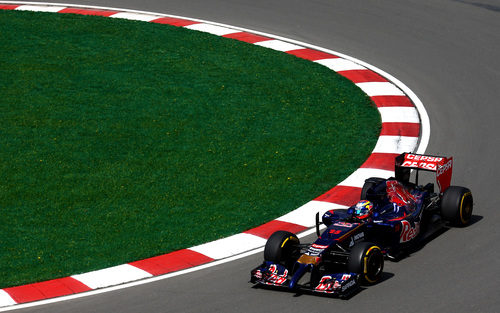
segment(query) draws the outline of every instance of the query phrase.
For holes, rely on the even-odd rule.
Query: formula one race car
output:
[[[453,160],[452,158],[404,153],[395,158],[395,176],[388,179],[380,178],[370,178],[366,180],[361,191],[361,201],[347,209],[330,210],[324,214],[320,223],[318,211],[316,215],[316,231],[318,238],[311,244],[301,244],[296,235],[286,231],[278,231],[272,234],[266,244],[264,252],[264,262],[251,272],[251,282],[258,285],[273,286],[295,291],[306,291],[334,295],[345,299],[359,290],[361,284],[374,284],[381,281],[385,258],[396,260],[407,249],[417,244],[424,238],[442,227],[447,223],[457,226],[466,226],[472,217],[473,201],[471,191],[464,187],[450,186]],[[418,174],[421,170],[435,172],[438,189],[436,193],[432,182],[424,186],[418,184]],[[415,170],[415,182],[410,182],[411,170]],[[324,224],[327,228],[320,234],[319,225]]]

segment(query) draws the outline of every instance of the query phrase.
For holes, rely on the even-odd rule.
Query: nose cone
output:
[[[297,282],[302,278],[305,273],[309,271],[312,266],[311,264],[296,263],[296,265],[294,265],[299,267],[293,276],[289,284],[289,288],[292,290],[296,289],[297,285]]]

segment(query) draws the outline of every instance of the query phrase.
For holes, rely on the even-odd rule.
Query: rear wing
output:
[[[418,185],[418,173],[420,170],[436,172],[436,181],[442,194],[450,185],[451,181],[452,173],[453,157],[448,157],[425,155],[409,153],[403,153],[395,158],[395,178],[400,181],[407,183],[409,182],[411,170],[416,170],[416,180]]]

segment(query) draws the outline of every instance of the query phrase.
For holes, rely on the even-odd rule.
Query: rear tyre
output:
[[[384,257],[380,248],[374,244],[369,242],[362,242],[355,245],[351,250],[348,262],[348,272],[359,273],[361,283],[372,285],[380,281],[382,276],[384,264]]]
[[[471,191],[467,188],[458,186],[450,186],[444,193],[441,202],[441,214],[443,218],[450,223],[455,226],[466,226],[470,221],[472,215],[473,207],[473,199]]]
[[[276,263],[285,263],[289,261],[297,250],[298,246],[300,242],[296,235],[290,232],[284,231],[277,231],[271,235],[267,241],[264,250],[264,257],[265,261],[270,261]]]

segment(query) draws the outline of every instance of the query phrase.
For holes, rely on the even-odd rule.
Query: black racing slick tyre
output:
[[[284,231],[275,231],[269,238],[266,243],[264,250],[264,260],[276,263],[280,263],[287,262],[291,259],[293,254],[297,251],[297,248],[300,242],[296,235],[290,232]]]
[[[380,248],[374,244],[369,242],[362,242],[357,244],[351,249],[348,264],[348,272],[357,273],[360,275],[360,281],[365,284],[371,285],[380,281],[382,276],[384,264],[384,257]]]
[[[469,223],[472,216],[473,206],[473,199],[471,191],[467,188],[458,186],[451,186],[447,189],[446,189],[441,200],[441,212],[442,218],[450,223],[455,226],[465,226]]]

